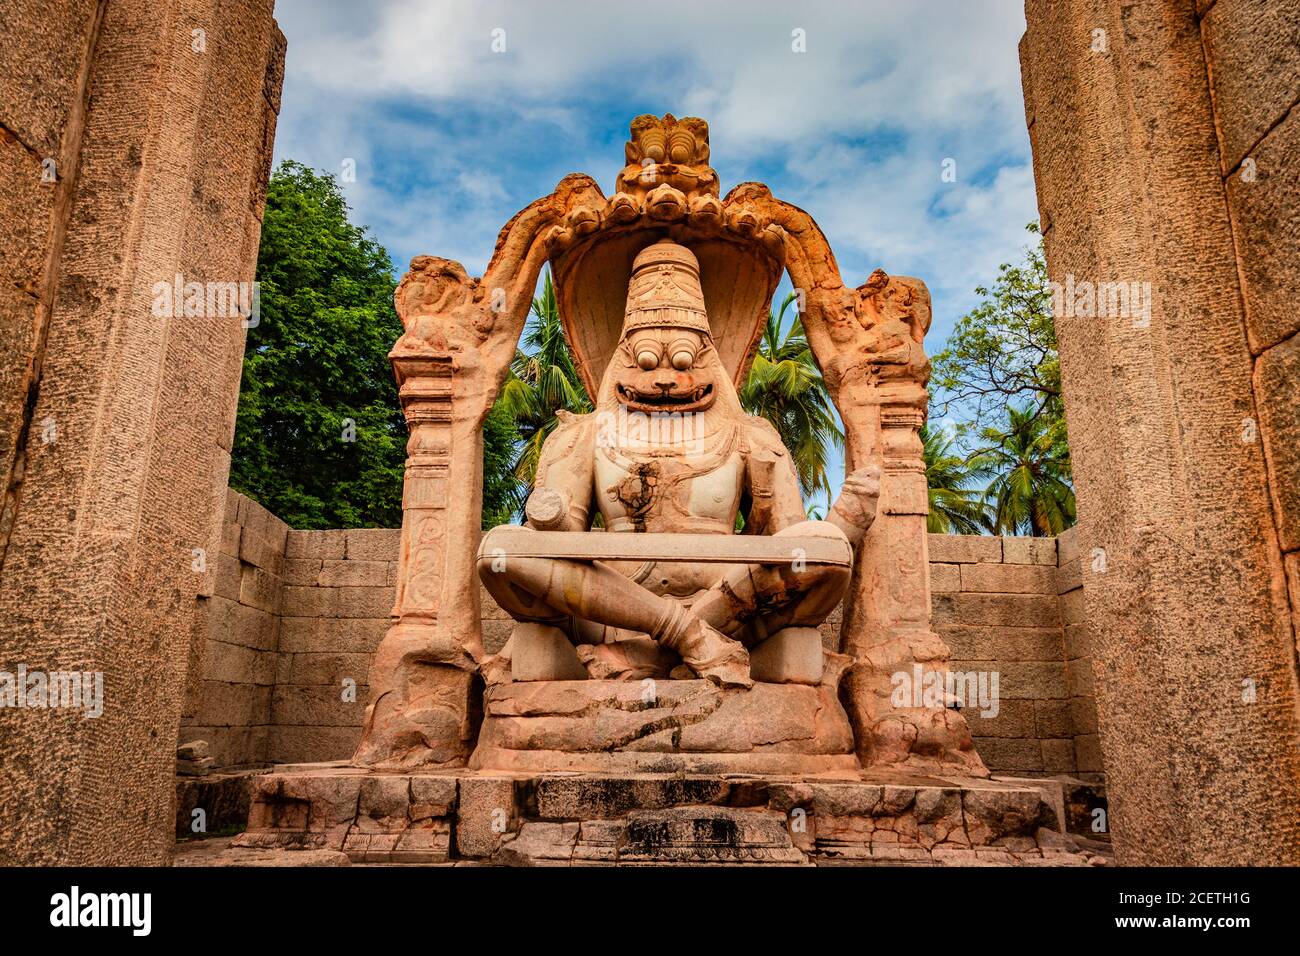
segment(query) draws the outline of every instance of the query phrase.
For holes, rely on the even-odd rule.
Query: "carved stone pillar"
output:
[[[471,534],[477,534],[479,509],[473,498],[481,496],[481,436],[476,426],[482,415],[471,414],[474,427],[457,427],[457,375],[454,357],[450,352],[403,355],[398,349],[391,358],[399,384],[399,397],[410,431],[404,480],[402,537],[393,624],[380,647],[372,668],[372,701],[367,711],[366,732],[354,762],[364,765],[462,766],[472,749],[477,730],[476,652],[481,646],[476,590],[466,595],[453,578],[459,549],[449,545],[464,536],[467,515],[474,517]],[[481,404],[481,397],[461,395],[459,404]],[[453,505],[449,491],[454,486],[465,494]]]
[[[408,456],[404,474],[402,543],[394,613],[397,627],[428,627],[437,623],[445,558],[447,483],[450,464],[453,372],[450,355],[397,358],[392,362],[399,381],[399,397],[409,429]]]
[[[875,460],[882,464],[882,492],[876,520],[860,547],[844,618],[841,650],[855,659],[842,687],[845,704],[855,729],[859,757],[864,765],[898,764],[986,777],[962,715],[939,706],[895,706],[893,675],[906,674],[906,688],[913,684],[916,664],[925,672],[946,673],[951,652],[930,626],[930,586],[926,524],[928,496],[919,430],[925,419],[925,389],[913,386],[906,397],[869,386],[853,390],[854,397],[864,405],[844,417],[847,431],[846,468],[850,473]]]
[[[474,748],[480,721],[482,640],[475,557],[481,535],[483,424],[507,372],[527,316],[544,255],[543,231],[553,227],[571,199],[595,187],[587,177],[571,176],[562,181],[555,192],[523,209],[502,231],[494,256],[482,278],[471,278],[459,263],[437,257],[416,256],[393,298],[405,331],[390,355],[410,433],[404,481],[402,538],[393,622],[377,652],[370,671],[371,696],[361,742],[352,761],[359,766],[394,768],[463,766]]]

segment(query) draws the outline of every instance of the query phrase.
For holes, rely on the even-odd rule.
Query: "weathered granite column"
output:
[[[208,550],[224,503],[246,319],[231,303],[230,286],[252,281],[282,73],[283,39],[272,19],[272,0],[183,0],[162,6],[147,0],[86,0],[54,4],[8,0],[0,28],[0,146],[4,167],[0,204],[5,232],[0,325],[7,332],[0,358],[0,464],[5,496],[0,532],[0,671],[76,672],[90,681],[102,672],[102,716],[87,716],[96,706],[0,707],[0,864],[166,864],[172,847],[175,755],[191,623],[216,555]],[[178,276],[200,289],[192,309],[159,298],[160,283],[172,288]],[[207,292],[220,288],[218,308]]]
[[[1298,380],[1267,379],[1266,351],[1297,331],[1296,99],[1300,96],[1300,56],[1293,43],[1300,20],[1298,4],[1257,0],[1029,0],[1021,59],[1049,272],[1064,288],[1056,313],[1063,382],[1079,502],[1086,607],[1094,639],[1097,702],[1115,842],[1123,864],[1300,864],[1300,718],[1295,639],[1278,530],[1296,527],[1296,495],[1278,461],[1296,462]],[[1290,109],[1289,133],[1278,126]]]

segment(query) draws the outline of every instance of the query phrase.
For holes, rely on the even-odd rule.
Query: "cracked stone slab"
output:
[[[542,771],[557,770],[680,772],[820,772],[857,769],[851,726],[838,700],[827,686],[757,684],[750,690],[720,688],[705,680],[668,680],[655,683],[592,680],[518,683],[491,687],[486,694],[485,719],[471,767],[478,769]]]

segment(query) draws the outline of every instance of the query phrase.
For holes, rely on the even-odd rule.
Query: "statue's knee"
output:
[[[786,527],[777,532],[774,536],[813,537],[819,537],[840,540],[847,543],[847,538],[843,531],[836,525],[828,521],[814,520],[809,520]]]
[[[477,563],[480,568],[495,553],[503,553],[504,549],[497,543],[500,537],[499,527],[495,527],[484,532],[481,537],[477,555]]]
[[[805,555],[796,559],[791,568],[801,582],[808,587],[845,587],[851,574],[851,568],[838,562],[822,561]],[[776,533],[773,537],[823,538],[848,543],[842,530],[831,522],[810,520],[787,527]]]
[[[851,569],[842,565],[815,561],[808,561],[801,564],[796,562],[791,568],[800,584],[807,589],[845,587],[851,577]]]
[[[851,569],[840,565],[822,565],[817,582],[817,587],[825,589],[829,591],[841,593],[847,588],[851,577]]]
[[[492,554],[480,552],[477,558],[476,567],[478,575],[485,585],[489,585],[503,573],[508,565],[503,555],[494,557]]]
[[[520,560],[519,558],[509,558],[505,549],[498,543],[500,536],[495,528],[485,533],[482,539],[476,561],[476,569],[481,580],[490,588],[493,583],[508,580],[511,566]]]
[[[521,579],[526,576],[530,566],[536,567],[540,559],[508,554],[501,539],[508,533],[513,533],[522,530],[517,526],[499,526],[485,532],[481,540],[476,562],[476,568],[481,580],[486,584],[496,581]]]

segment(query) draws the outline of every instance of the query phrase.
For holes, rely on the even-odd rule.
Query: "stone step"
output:
[[[473,862],[491,865],[637,865],[660,864],[789,865],[1080,865],[1105,854],[1061,832],[1060,784],[1055,781],[932,777],[881,770],[809,778],[737,774],[504,774],[469,771],[379,772],[333,764],[290,766],[253,778],[249,829],[233,841],[230,852],[342,853],[354,864],[398,865]]]

